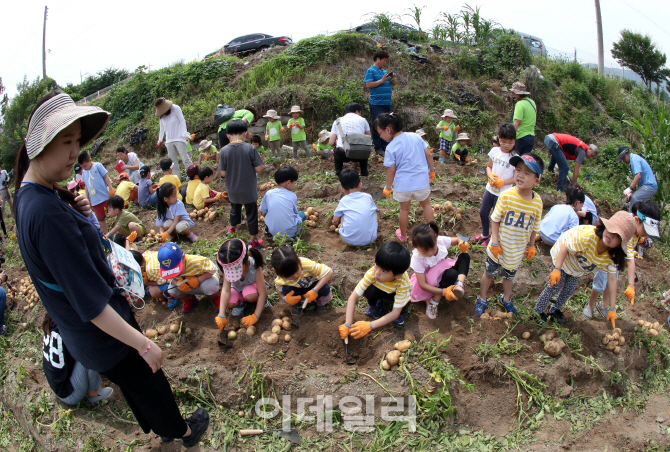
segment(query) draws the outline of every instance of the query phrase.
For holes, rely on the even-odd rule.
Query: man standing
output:
[[[536,124],[536,114],[537,108],[535,102],[527,96],[531,95],[526,89],[525,84],[518,82],[514,82],[511,90],[516,100],[516,104],[514,110],[513,120],[517,133],[515,147],[519,155],[523,155],[532,152],[535,141],[534,129]]]
[[[621,146],[618,151],[617,163],[622,161],[630,166],[633,179],[629,187],[624,190],[624,195],[629,202],[629,212],[632,213],[632,209],[635,204],[652,198],[655,194],[658,188],[657,182],[652,170],[648,162],[637,154],[633,154],[627,146]]]
[[[370,125],[361,115],[362,106],[357,103],[351,103],[346,106],[344,116],[335,121],[332,127],[330,136],[329,143],[334,149],[333,153],[334,157],[336,177],[339,176],[342,170],[344,162],[359,162],[361,176],[368,176],[368,159],[351,159],[346,156],[344,149],[342,138],[339,131],[340,126],[345,135],[349,133],[354,133],[370,135]],[[339,120],[339,127],[337,123]]]
[[[397,84],[396,72],[388,73],[384,68],[388,62],[389,54],[384,50],[378,50],[373,55],[373,65],[366,71],[364,80],[367,87],[370,91],[369,104],[372,124],[380,113],[391,113],[391,109],[392,87]],[[382,156],[388,143],[382,139],[374,129],[372,135],[375,151]]]
[[[597,155],[598,149],[594,144],[588,145],[578,138],[570,135],[558,133],[554,133],[546,136],[544,142],[550,153],[550,158],[548,167],[548,171],[552,172],[556,164],[559,168],[559,174],[557,182],[557,190],[561,192],[565,191],[566,180],[569,170],[569,160],[575,160],[575,168],[573,172],[572,183],[577,183],[580,168],[585,158],[592,158]]]

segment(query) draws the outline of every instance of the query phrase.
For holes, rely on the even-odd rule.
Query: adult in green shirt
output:
[[[220,150],[230,142],[227,136],[226,129],[228,123],[233,120],[238,120],[242,119],[246,121],[248,126],[250,125],[254,118],[254,115],[251,111],[243,109],[239,109],[241,110],[236,110],[232,117],[227,121],[223,122],[219,127],[218,132]]]
[[[521,155],[532,152],[535,141],[535,137],[534,132],[537,114],[537,108],[535,102],[527,96],[531,94],[526,89],[525,84],[518,82],[514,82],[511,90],[516,100],[513,119],[516,130],[516,139],[515,148],[518,154]]]

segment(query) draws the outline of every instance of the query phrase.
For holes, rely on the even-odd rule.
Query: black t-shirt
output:
[[[75,360],[69,352],[65,345],[56,325],[52,325],[51,330],[51,335],[45,335],[43,338],[43,367],[46,378],[51,388],[60,399],[64,399],[71,395],[74,389],[70,381],[70,377],[75,365]]]
[[[103,372],[112,368],[128,354],[129,347],[105,333],[91,322],[108,304],[126,321],[132,324],[134,319],[128,302],[120,295],[113,295],[114,275],[107,261],[97,230],[91,222],[57,197],[52,190],[32,184],[26,184],[17,191],[15,200],[17,239],[24,262],[39,295],[47,311],[59,327],[60,333],[74,359],[88,369]],[[48,287],[41,282],[59,285],[61,292]]]

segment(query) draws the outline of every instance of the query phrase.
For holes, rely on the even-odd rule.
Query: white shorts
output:
[[[185,220],[180,220],[177,224],[175,228],[176,232],[180,234],[190,227],[189,223]],[[163,226],[166,230],[172,225],[173,220],[172,219],[168,219],[164,221]]]
[[[407,202],[413,199],[419,202],[426,200],[430,195],[431,191],[430,187],[426,189],[402,192],[393,192],[393,199],[399,202]]]

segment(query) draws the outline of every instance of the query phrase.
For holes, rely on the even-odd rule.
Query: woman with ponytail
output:
[[[182,417],[164,373],[160,370],[163,356],[160,348],[142,335],[128,303],[121,295],[114,295],[115,276],[107,262],[100,233],[86,217],[90,212],[90,205],[57,184],[69,177],[82,147],[86,146],[103,130],[109,119],[109,114],[97,107],[78,107],[67,94],[55,91],[39,101],[30,118],[25,142],[17,156],[15,210],[17,239],[24,262],[47,312],[59,327],[60,333],[74,359],[88,369],[99,372],[118,386],[144,432],[153,431],[167,441],[179,437],[187,448],[196,445],[208,427],[209,415],[201,407],[186,421]]]

